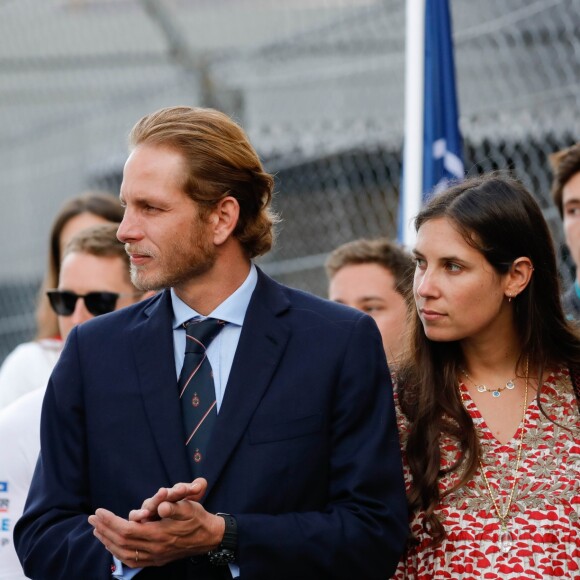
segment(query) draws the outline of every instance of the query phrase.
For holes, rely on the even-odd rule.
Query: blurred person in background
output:
[[[72,238],[64,250],[57,288],[48,290],[51,306],[58,319],[59,333],[64,342],[74,326],[101,314],[105,314],[133,303],[144,295],[131,284],[129,269],[129,258],[116,236],[117,224],[104,224],[84,229]],[[25,577],[12,542],[12,528],[22,513],[40,448],[40,415],[46,385],[24,395],[0,411],[0,523],[0,580],[19,580]]]
[[[361,239],[345,243],[334,250],[328,258],[325,265],[329,283],[329,299],[363,311],[373,317],[380,331],[388,362],[391,367],[399,359],[404,345],[407,325],[408,307],[411,291],[414,267],[414,262],[411,256],[405,249],[386,238],[372,240]]]
[[[575,267],[575,277],[573,285],[564,293],[562,299],[565,312],[569,319],[580,320],[580,176],[580,142],[568,148],[553,154],[549,158],[553,173],[553,179],[551,191],[553,199],[563,221],[565,240]]]
[[[492,175],[470,179],[432,197],[416,217],[414,296],[416,306],[410,328],[411,345],[397,370],[396,397],[400,406],[399,425],[411,514],[412,538],[395,576],[397,580],[484,578],[490,580],[516,580],[578,578],[580,545],[580,417],[575,389],[580,369],[580,337],[563,315],[555,253],[551,235],[538,203],[520,182],[503,176]]]
[[[121,578],[218,580],[241,576],[253,580],[353,580],[382,580],[395,569],[407,534],[407,513],[390,378],[376,322],[363,313],[279,284],[261,272],[252,259],[270,251],[276,217],[270,207],[275,179],[267,173],[242,128],[226,115],[210,108],[170,107],[143,117],[132,130],[130,154],[124,168],[121,196],[126,212],[117,234],[131,256],[132,279],[141,289],[164,289],[149,300],[74,328],[49,382],[42,411],[41,451],[24,514],[15,526],[14,541],[25,572],[39,578]]]
[[[37,311],[37,330],[36,339],[19,345],[7,357],[0,368],[0,410],[22,395],[36,389],[46,386],[51,372],[58,359],[63,343],[56,316],[50,307],[46,293],[47,289],[57,287],[62,253],[65,246],[75,234],[83,229],[97,224],[111,222],[120,223],[123,216],[123,210],[117,198],[103,192],[87,192],[70,199],[62,206],[54,221],[50,232],[48,266],[39,297]]]

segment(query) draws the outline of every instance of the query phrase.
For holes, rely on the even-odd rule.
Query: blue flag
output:
[[[451,180],[457,181],[462,179],[464,175],[463,150],[462,140],[459,130],[451,22],[448,0],[426,0],[425,29],[425,72],[424,95],[424,140],[423,163],[423,200],[427,199],[430,195],[446,188]]]

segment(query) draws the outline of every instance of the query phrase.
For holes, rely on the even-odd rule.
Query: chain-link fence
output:
[[[90,187],[107,187],[116,193],[126,150],[126,135],[139,116],[165,105],[184,104],[214,106],[231,114],[243,124],[277,182],[276,207],[283,219],[275,250],[260,263],[281,281],[325,295],[326,285],[322,265],[329,250],[356,237],[395,236],[403,136],[405,2],[395,0],[0,0],[0,181],[3,210],[0,215],[0,361],[17,342],[30,338],[34,331],[33,309],[44,266],[49,226],[63,200]],[[497,168],[513,170],[539,198],[560,244],[560,225],[549,197],[548,154],[579,139],[580,29],[580,0],[490,0],[483,2],[452,0],[461,129],[465,140],[467,169],[473,173]]]

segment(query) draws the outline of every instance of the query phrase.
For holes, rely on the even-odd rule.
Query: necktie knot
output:
[[[210,344],[223,328],[226,325],[224,321],[212,318],[203,319],[195,318],[184,323],[184,327],[186,331],[186,344],[185,353],[196,353],[203,354]]]

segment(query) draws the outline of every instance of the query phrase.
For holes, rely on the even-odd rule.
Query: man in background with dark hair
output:
[[[566,243],[573,261],[576,267],[576,275],[574,283],[564,294],[562,300],[565,312],[570,319],[579,320],[580,316],[580,142],[568,148],[553,154],[549,157],[553,172],[552,193],[553,200],[562,218]]]
[[[379,332],[373,320],[364,314],[275,283],[255,266],[252,259],[270,250],[276,218],[270,208],[274,185],[242,129],[227,116],[212,109],[173,107],[147,115],[133,127],[120,195],[126,213],[117,233],[130,257],[133,283],[143,290],[164,290],[149,300],[73,329],[49,384],[43,410],[42,451],[25,512],[15,531],[18,555],[32,578],[105,580],[111,577],[168,580],[213,580],[240,577],[250,580],[385,580],[395,570],[408,530],[406,501],[390,380]]]

